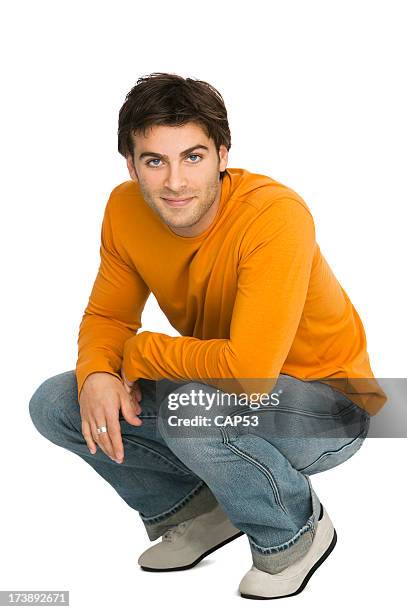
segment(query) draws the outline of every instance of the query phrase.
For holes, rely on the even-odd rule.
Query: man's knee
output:
[[[67,410],[73,410],[73,403],[77,401],[76,394],[77,385],[76,380],[75,371],[71,370],[57,375],[47,379],[41,383],[32,396],[29,402],[29,411],[31,419],[36,428],[41,434],[49,439],[55,438],[63,417]]]

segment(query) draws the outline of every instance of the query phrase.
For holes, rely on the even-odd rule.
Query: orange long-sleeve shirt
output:
[[[256,391],[270,392],[280,372],[305,380],[318,379],[335,387],[372,415],[377,414],[387,399],[375,380],[370,366],[364,329],[359,315],[322,254],[317,243],[313,217],[306,203],[295,191],[270,177],[235,168],[228,168],[222,182],[219,207],[211,226],[197,237],[182,237],[173,232],[146,203],[137,183],[127,180],[113,189],[106,205],[101,232],[100,267],[80,325],[76,371],[79,397],[86,376],[95,371],[110,372],[119,378],[122,362],[127,379],[217,380],[219,388],[230,389],[222,380],[239,380],[243,390],[253,390],[252,381],[256,380]],[[141,314],[151,291],[170,323],[182,335],[174,337],[153,331],[136,332],[141,326]]]

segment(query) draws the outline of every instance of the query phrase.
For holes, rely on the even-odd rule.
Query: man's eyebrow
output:
[[[139,160],[145,157],[151,157],[168,160],[168,156],[159,153],[148,151],[144,151],[146,152],[142,152],[139,156]],[[191,147],[185,150],[180,153],[180,157],[181,157],[197,149],[206,149],[204,150],[209,151],[208,147],[202,144],[198,144],[196,145]]]

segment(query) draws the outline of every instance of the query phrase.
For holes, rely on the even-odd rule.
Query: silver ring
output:
[[[96,431],[97,431],[98,435],[99,434],[107,432],[107,427],[103,425],[104,426],[97,427]]]

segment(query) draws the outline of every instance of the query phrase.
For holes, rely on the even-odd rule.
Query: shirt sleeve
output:
[[[116,247],[112,228],[111,207],[112,197],[111,195],[105,209],[101,230],[100,265],[91,293],[80,324],[78,338],[78,356],[76,366],[76,374],[78,389],[78,401],[85,379],[89,374],[100,371],[110,373],[122,380],[119,373],[122,362],[124,343],[137,332],[141,325],[141,315],[148,297],[150,290],[134,267]]]
[[[130,381],[142,377],[158,380],[162,379],[203,380],[216,381],[216,387],[227,391],[231,391],[230,379],[238,380],[242,391],[270,392],[280,373],[296,334],[306,298],[316,243],[314,222],[310,211],[299,201],[289,198],[282,198],[259,213],[247,228],[240,246],[240,256],[237,274],[237,290],[231,321],[229,338],[202,340],[187,336],[173,337],[160,333],[145,331],[127,340],[124,348],[123,367],[126,376]]]

